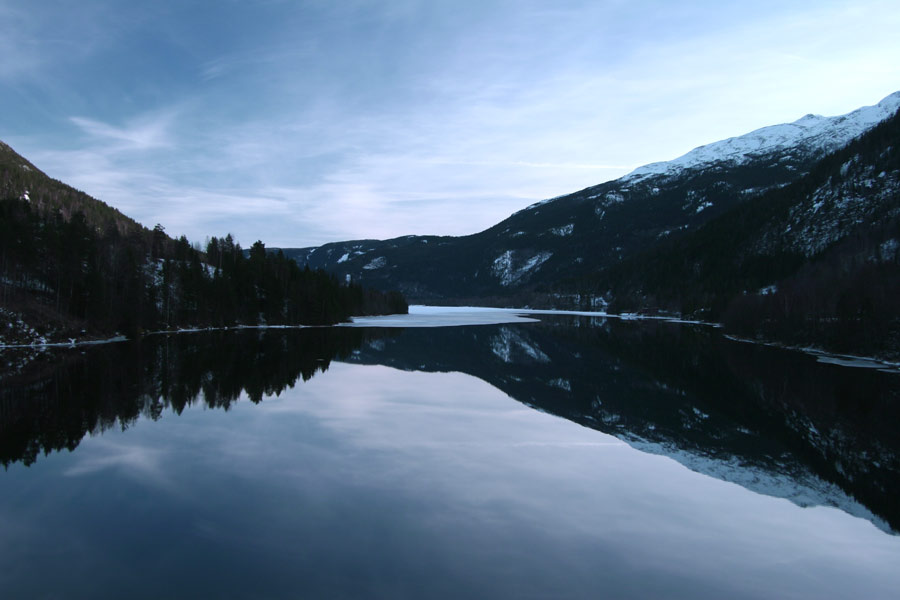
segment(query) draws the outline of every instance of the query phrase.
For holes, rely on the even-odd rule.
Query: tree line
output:
[[[325,325],[347,320],[352,315],[407,312],[406,300],[397,292],[384,293],[341,282],[323,271],[302,268],[280,252],[268,253],[260,240],[253,244],[247,254],[231,235],[210,239],[204,253],[185,238],[171,239],[159,224],[153,231],[135,227],[123,233],[113,223],[105,227],[91,226],[81,211],[66,218],[59,210],[49,212],[35,209],[27,200],[13,197],[0,201],[0,304],[22,314],[45,331],[58,335],[121,332],[133,336],[145,331],[191,326],[199,327],[243,325]]]

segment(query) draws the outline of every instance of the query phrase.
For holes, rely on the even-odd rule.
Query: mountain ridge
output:
[[[681,156],[671,160],[650,163],[637,168],[620,179],[638,181],[650,175],[670,174],[688,168],[724,161],[743,161],[755,153],[769,152],[775,149],[786,151],[802,145],[807,148],[813,147],[822,152],[831,152],[845,145],[872,127],[893,115],[900,107],[900,90],[887,96],[875,105],[865,106],[845,114],[830,117],[808,114],[790,123],[766,126],[741,135],[699,146]]]
[[[601,289],[589,299],[567,300],[560,298],[558,282],[575,280],[600,272],[662,242],[687,235],[727,212],[802,178],[824,156],[887,118],[900,107],[900,92],[893,93],[877,104],[835,117],[802,117],[792,124],[776,125],[698,148],[672,161],[644,165],[624,177],[530,205],[484,231],[466,236],[404,236],[387,240],[354,240],[304,248],[282,248],[283,252],[300,263],[328,270],[339,277],[385,289],[398,288],[415,301],[451,303],[473,299],[508,305],[525,302],[566,308],[565,302],[587,302],[595,308],[610,300]],[[740,161],[728,152],[736,148],[742,152]]]

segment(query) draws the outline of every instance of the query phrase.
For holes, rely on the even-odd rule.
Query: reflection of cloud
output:
[[[110,470],[114,470],[143,484],[148,484],[154,487],[172,490],[176,487],[166,472],[164,462],[170,453],[166,450],[128,443],[128,438],[100,437],[102,438],[91,438],[89,443],[79,448],[76,464],[66,470],[63,474],[69,477],[79,477],[92,475]]]
[[[277,413],[293,413],[313,416],[347,442],[368,448],[406,452],[412,449],[457,447],[475,449],[489,447],[510,450],[526,448],[571,449],[624,444],[614,438],[559,419],[550,419],[544,414],[523,406],[480,379],[460,373],[399,372],[389,367],[352,365],[333,362],[327,375],[318,377],[305,384],[302,402],[264,402],[258,407],[263,411]]]
[[[439,498],[446,507],[447,522],[498,518],[494,511],[503,511],[503,520],[517,521],[551,509],[558,502],[547,498],[573,494],[591,483],[585,476],[587,463],[614,464],[631,448],[613,437],[525,407],[480,379],[461,373],[404,372],[387,367],[332,363],[327,373],[313,378],[295,391],[285,392],[279,399],[269,398],[252,409],[261,414],[260,422],[277,422],[286,429],[309,431],[311,422],[319,432],[311,444],[300,435],[290,448],[265,453],[267,467],[285,479],[281,482],[308,493],[327,480],[329,487],[360,486],[373,490],[389,489],[402,496]],[[589,505],[548,520],[548,528],[558,527],[561,520],[574,527],[594,519]],[[258,454],[231,450],[232,441],[229,448],[215,454],[227,456],[231,464],[260,459]],[[534,478],[549,483],[541,494],[528,489]]]
[[[290,448],[280,448],[290,459],[268,454],[265,461],[283,485],[293,486],[303,498],[318,498],[310,505],[329,507],[319,518],[340,519],[331,508],[346,496],[379,499],[387,496],[397,503],[376,507],[390,512],[372,518],[389,523],[392,530],[430,531],[438,545],[453,547],[453,539],[480,540],[463,546],[490,554],[497,549],[496,539],[542,539],[534,548],[594,548],[566,555],[590,568],[606,551],[619,558],[640,556],[641,566],[657,573],[699,573],[702,579],[746,590],[752,579],[733,583],[736,577],[750,578],[745,566],[763,564],[778,573],[804,548],[810,535],[823,541],[817,547],[835,549],[816,557],[815,561],[839,566],[846,558],[839,548],[849,529],[872,543],[880,533],[835,510],[806,510],[691,471],[667,457],[644,454],[607,435],[525,407],[484,382],[460,373],[404,372],[385,367],[333,363],[328,373],[310,380],[302,388],[254,407],[267,415],[261,422],[277,422],[288,431],[324,429],[312,445],[296,438]],[[895,549],[882,554],[878,560],[887,561]],[[354,505],[348,514],[366,510]],[[521,557],[523,565],[534,555]]]

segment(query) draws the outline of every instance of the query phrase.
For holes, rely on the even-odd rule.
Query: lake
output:
[[[556,314],[491,324],[491,317],[465,319],[466,326],[431,327],[425,314],[414,328],[360,327],[215,331],[148,336],[142,342],[37,352],[5,352],[0,407],[0,584],[3,598],[649,598],[892,598],[900,588],[900,374],[820,362],[807,354],[727,340],[714,328],[698,325]],[[401,321],[362,324],[403,325]]]

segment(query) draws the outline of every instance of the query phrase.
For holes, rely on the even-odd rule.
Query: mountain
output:
[[[880,356],[895,359],[900,355],[900,210],[900,113],[883,121],[813,165],[800,179],[735,207],[694,231],[643,250],[608,268],[567,284],[586,294],[604,293],[614,298],[613,309],[633,311],[653,308],[704,315],[723,321],[732,333],[798,345],[815,344],[833,351]]]
[[[539,303],[561,306],[573,301],[583,307],[603,305],[610,299],[607,288],[597,281],[605,271],[638,254],[692,234],[711,221],[803,178],[824,158],[895,114],[900,106],[900,91],[878,103],[838,117],[805,116],[792,123],[762,128],[742,136],[702,146],[674,160],[646,165],[619,179],[529,206],[483,232],[464,237],[410,236],[387,240],[358,240],[326,244],[317,248],[281,249],[287,257],[351,280],[383,289],[398,289],[414,300],[430,302],[457,302],[469,300],[506,304]],[[833,227],[820,244],[848,235],[846,229]],[[805,227],[813,237],[818,217],[814,216]],[[772,230],[771,244],[780,244],[776,230]]]

